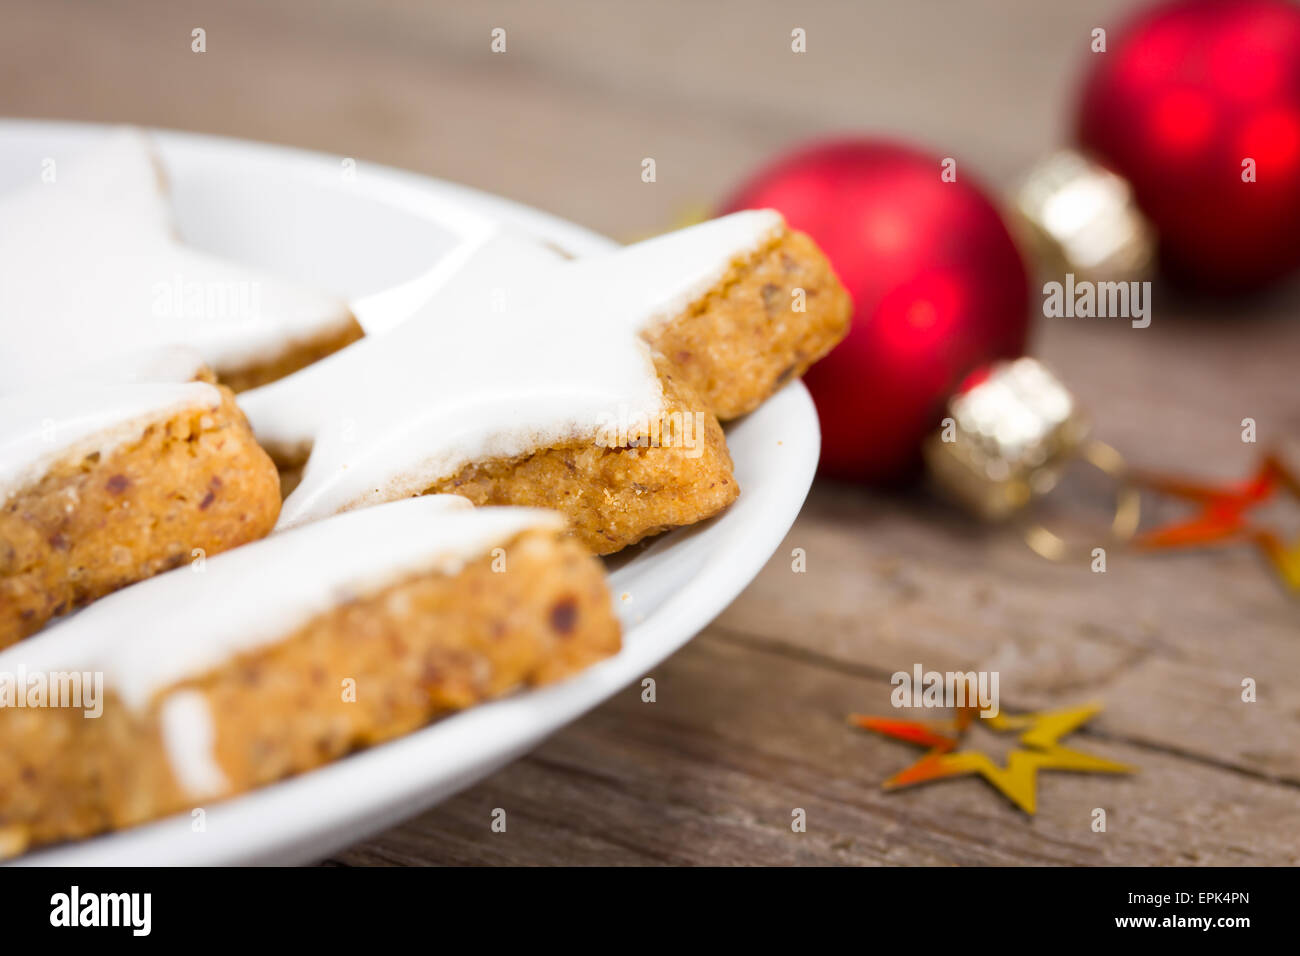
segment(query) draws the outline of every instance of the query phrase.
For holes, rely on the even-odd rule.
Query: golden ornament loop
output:
[[[1110,525],[1107,543],[1113,545],[1123,544],[1132,539],[1137,530],[1140,517],[1140,492],[1130,480],[1126,463],[1118,451],[1105,443],[1090,439],[1079,448],[1077,458],[1090,464],[1119,483],[1117,492],[1115,513]],[[1027,545],[1039,555],[1051,561],[1062,562],[1073,558],[1090,556],[1095,543],[1083,544],[1069,542],[1040,522],[1021,519],[1021,530]]]

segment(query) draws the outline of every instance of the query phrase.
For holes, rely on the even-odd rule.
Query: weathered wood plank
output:
[[[760,649],[717,632],[708,632],[653,673],[658,701],[644,704],[635,685],[525,758],[436,809],[336,857],[342,863],[796,864],[1243,863],[1295,864],[1300,858],[1300,790],[1082,731],[1065,741],[1073,747],[1140,767],[1134,777],[1042,773],[1038,817],[1028,819],[980,780],[956,780],[894,793],[880,791],[881,780],[915,760],[920,750],[848,727],[844,715],[853,711],[892,713],[884,678],[846,673],[839,664]],[[1094,807],[1108,809],[1108,833],[1090,831]],[[500,806],[508,813],[506,833],[490,832],[491,812]],[[808,833],[791,832],[791,810],[807,810]]]

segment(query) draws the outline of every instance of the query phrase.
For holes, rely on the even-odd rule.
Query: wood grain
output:
[[[1010,530],[979,527],[925,493],[883,494],[820,483],[786,542],[743,596],[706,633],[656,671],[658,702],[644,705],[632,687],[528,756],[442,806],[335,857],[333,863],[848,863],[1212,863],[1297,864],[1300,851],[1300,602],[1284,593],[1248,547],[1167,557],[1111,553],[1106,573],[1042,562]],[[1001,190],[1064,137],[1091,27],[1117,28],[1131,3],[1046,4],[1033,0],[785,3],[773,0],[615,4],[511,0],[474,4],[262,0],[186,3],[3,0],[0,15],[0,113],[142,123],[283,142],[444,176],[537,205],[624,239],[667,228],[698,205],[713,203],[772,152],[811,136],[870,129],[926,144]],[[1255,417],[1262,443],[1300,437],[1300,289],[1293,283],[1249,302],[1204,303],[1156,286],[1153,325],[1143,331],[1105,320],[1040,321],[1035,346],[1090,409],[1098,434],[1136,464],[1228,480],[1248,475],[1260,448],[1240,442],[1240,420]],[[1038,817],[1029,819],[973,778],[887,795],[878,784],[916,758],[913,748],[847,727],[849,711],[888,712],[889,674],[918,662],[931,669],[998,669],[1007,708],[1038,708],[1098,699],[1106,709],[1069,743],[1141,768],[1132,778],[1043,774]],[[1109,488],[1082,480],[1051,506],[1052,519],[1091,529],[1105,512]],[[1300,503],[1269,512],[1296,533]],[[788,52],[792,27],[808,30],[808,54]],[[489,52],[491,27],[507,28],[507,54]],[[1179,514],[1175,506],[1148,500],[1148,520]],[[207,29],[208,53],[190,53],[192,28]],[[1090,831],[1092,808],[1108,809],[1108,833]],[[790,831],[792,808],[808,811],[808,833]],[[640,182],[640,161],[656,158],[658,182]],[[494,807],[508,810],[507,833],[490,832]],[[1242,678],[1258,680],[1258,701],[1241,702]],[[807,573],[792,572],[789,552],[806,549]]]
[[[753,640],[715,627],[655,671],[658,700],[644,704],[635,686],[512,766],[440,807],[334,859],[342,863],[532,864],[1033,864],[1290,863],[1300,860],[1300,805],[1293,787],[1087,731],[1067,740],[1073,747],[1141,767],[1133,778],[1048,773],[1040,776],[1040,813],[1031,821],[978,779],[951,781],[891,794],[879,790],[881,777],[906,766],[920,754],[915,748],[844,726],[850,711],[889,712],[887,676],[788,648],[756,646]],[[1108,809],[1107,833],[1091,832],[1092,810]],[[506,810],[506,832],[494,833],[489,826],[494,808]],[[807,811],[807,833],[791,831],[794,808]]]

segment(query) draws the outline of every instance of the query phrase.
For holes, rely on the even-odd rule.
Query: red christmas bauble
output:
[[[911,475],[919,464],[921,440],[939,423],[946,401],[969,373],[993,359],[1019,356],[1024,348],[1028,324],[1028,287],[1025,267],[998,211],[960,169],[955,182],[943,182],[941,160],[895,143],[876,140],[848,140],[815,145],[775,162],[742,187],[726,205],[726,210],[769,207],[781,211],[793,228],[809,233],[827,255],[853,299],[856,311],[848,337],[806,375],[806,381],[817,405],[823,433],[821,472],[834,477],[883,482]]]
[[[1085,82],[1078,124],[1079,143],[1132,183],[1137,202],[1156,227],[1163,267],[1174,277],[1195,285],[1231,290],[1252,288],[1300,267],[1300,7],[1280,0],[1182,0],[1146,11],[1109,41],[1107,52],[1092,54],[1096,64]],[[1246,181],[1250,165],[1256,181]]]

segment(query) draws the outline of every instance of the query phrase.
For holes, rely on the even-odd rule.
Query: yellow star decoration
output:
[[[1269,558],[1285,584],[1290,590],[1300,592],[1300,538],[1288,545],[1277,535],[1270,531],[1260,531],[1255,537],[1257,544]]]
[[[1058,740],[1074,731],[1101,710],[1100,705],[1093,704],[1071,709],[1010,716],[1002,713],[984,719],[986,727],[998,733],[1017,733],[1020,747],[1010,752],[1005,767],[999,766],[984,752],[959,749],[968,728],[978,717],[977,708],[959,708],[953,721],[907,721],[853,714],[849,722],[864,729],[928,748],[928,752],[914,765],[887,779],[882,786],[891,790],[951,777],[978,774],[1027,814],[1036,813],[1036,776],[1038,769],[1096,773],[1134,773],[1134,768],[1060,746]]]

